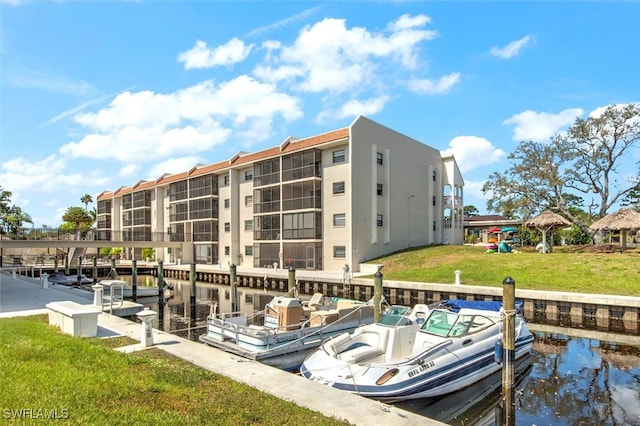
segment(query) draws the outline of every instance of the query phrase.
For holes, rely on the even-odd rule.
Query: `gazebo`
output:
[[[626,248],[626,244],[627,230],[636,229],[640,229],[640,213],[630,208],[623,208],[618,211],[607,215],[592,224],[589,228],[595,231],[610,230],[619,230],[621,234],[620,237],[621,247]]]
[[[539,229],[542,233],[542,253],[547,253],[546,235],[548,231],[560,226],[567,226],[572,223],[560,215],[548,210],[546,210],[537,216],[524,223],[526,227]]]

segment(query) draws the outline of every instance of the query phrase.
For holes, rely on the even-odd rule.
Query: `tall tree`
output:
[[[90,194],[86,194],[82,196],[80,200],[84,205],[85,203],[85,212],[88,208],[88,204],[92,203],[93,201],[93,199],[91,195]]]
[[[76,232],[80,230],[83,224],[89,224],[93,223],[93,219],[91,215],[85,210],[80,207],[69,207],[66,211],[62,217],[62,220],[69,223],[74,224],[74,228]]]
[[[576,200],[581,197],[567,195],[574,193],[582,194],[593,200],[590,207],[597,219],[603,217],[612,206],[630,193],[640,180],[640,174],[628,180],[616,180],[617,170],[625,155],[640,142],[640,105],[609,106],[599,116],[576,120],[566,133],[554,136],[549,144],[527,141],[522,141],[508,157],[512,164],[506,171],[492,173],[481,189],[488,197],[487,206],[491,211],[514,210],[525,220],[543,209],[552,209],[565,217],[586,232],[590,223],[592,215],[576,214],[583,211],[576,208]]]
[[[608,106],[600,116],[583,119],[577,119],[574,125],[570,127],[566,135],[559,138],[561,148],[566,160],[573,167],[567,167],[565,171],[567,187],[582,193],[593,193],[596,199],[597,216],[601,218],[605,216],[610,208],[617,203],[635,188],[638,183],[638,176],[623,182],[615,180],[618,165],[624,157],[640,140],[640,105],[634,104],[630,104],[622,106]]]
[[[10,205],[12,193],[6,190],[0,186],[0,223],[3,229],[6,229],[6,224],[7,216],[12,206]]]
[[[624,198],[621,203],[624,206],[630,207],[635,210],[640,212],[640,184],[639,184],[629,192]],[[640,168],[640,162],[639,165]]]
[[[463,210],[464,216],[469,217],[478,216],[479,214],[479,212],[477,208],[473,205],[467,205],[463,207]]]
[[[0,185],[0,229],[4,232],[15,234],[19,232],[24,223],[28,223],[33,224],[33,220],[29,214],[25,212],[19,207],[11,204],[11,199],[12,193],[6,190]]]
[[[22,228],[24,223],[34,224],[30,215],[17,206],[11,206],[5,217],[5,226],[8,232],[14,234],[19,233]]]

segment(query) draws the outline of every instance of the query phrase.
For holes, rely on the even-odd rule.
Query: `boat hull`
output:
[[[323,300],[322,294],[316,293],[305,307],[298,298],[277,296],[266,305],[264,313],[264,325],[249,325],[246,315],[238,312],[220,315],[210,315],[207,321],[207,333],[199,338],[202,342],[231,353],[288,371],[297,371],[305,357],[318,348],[323,341],[339,334],[351,332],[361,325],[373,323],[373,307],[369,304],[346,299],[339,299],[326,305],[314,302]]]
[[[323,327],[309,327],[302,329],[274,333],[263,329],[252,329],[248,327],[233,327],[233,324],[226,322],[221,323],[209,321],[207,335],[199,336],[202,342],[222,350],[281,369],[289,371],[297,371],[306,357],[318,348],[323,341],[330,338],[344,333],[353,331],[358,326],[367,323],[363,321],[350,321],[343,323],[336,323]]]
[[[466,311],[460,314],[437,310],[432,312],[426,322],[391,326],[382,322],[359,328],[355,332],[324,343],[319,349],[307,357],[300,368],[301,375],[306,378],[334,388],[387,402],[438,397],[463,389],[497,372],[502,369],[502,350],[497,344],[502,338],[502,322],[499,315],[488,311]],[[516,362],[529,355],[534,338],[522,318],[516,318],[516,335],[514,357]],[[450,322],[437,322],[446,315]],[[464,325],[464,329],[456,328]]]
[[[348,378],[349,373],[342,374],[338,373],[333,376],[340,375],[343,380],[330,381],[313,375],[312,370],[322,369],[331,370],[330,361],[326,358],[315,363],[307,357],[300,369],[301,376],[341,390],[386,402],[394,402],[404,400],[436,397],[448,394],[465,388],[493,374],[501,369],[503,365],[496,362],[494,350],[488,349],[472,359],[465,359],[436,368],[436,360],[433,365],[428,361],[424,363],[386,364],[375,366],[367,365],[365,376],[356,378]],[[514,356],[516,361],[529,355],[533,337],[526,341],[518,342]],[[376,381],[392,369],[398,370],[395,376],[398,380],[390,381],[382,385],[376,385]],[[354,376],[358,374],[355,370]]]

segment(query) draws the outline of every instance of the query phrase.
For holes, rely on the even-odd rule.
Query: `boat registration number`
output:
[[[419,367],[413,370],[409,371],[408,375],[409,377],[413,377],[430,368],[434,367],[435,365],[434,361],[430,361],[428,362],[423,364]]]

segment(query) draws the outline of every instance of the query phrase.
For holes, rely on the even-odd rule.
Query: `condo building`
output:
[[[463,244],[463,178],[452,155],[443,155],[437,150],[360,115],[347,127],[301,139],[289,137],[281,145],[254,153],[238,153],[228,160],[210,165],[197,165],[184,173],[162,175],[154,181],[141,181],[132,186],[103,192],[97,198],[97,237],[116,247],[118,241],[171,241],[180,243],[176,247],[156,248],[156,258],[166,262],[269,267],[338,271],[346,265],[354,272],[359,271],[362,263],[399,250],[432,244]],[[141,259],[140,248],[125,253],[125,257]]]

